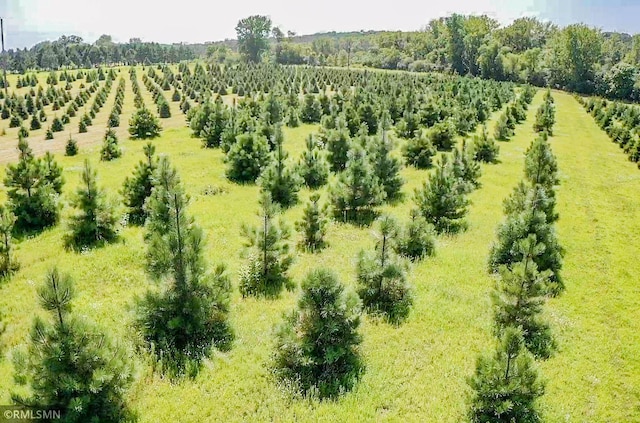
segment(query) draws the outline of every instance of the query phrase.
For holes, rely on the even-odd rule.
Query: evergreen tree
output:
[[[409,139],[403,147],[403,155],[405,158],[406,164],[413,166],[419,169],[425,169],[432,166],[432,157],[436,154],[436,150],[431,141],[424,133],[420,133],[420,134]]]
[[[353,221],[366,220],[372,216],[374,207],[379,205],[385,200],[385,193],[375,173],[369,158],[364,149],[355,142],[350,151],[345,171],[340,174],[336,183],[330,187],[330,196],[335,218],[347,221]]]
[[[56,224],[59,217],[59,211],[57,193],[47,175],[46,167],[41,160],[35,158],[31,149],[25,139],[20,138],[18,143],[19,159],[17,163],[7,165],[4,183],[10,203],[9,209],[16,215],[16,230],[20,232],[38,231]]]
[[[53,134],[53,130],[52,132],[51,128],[47,128],[45,135],[45,140],[52,140],[54,138]]]
[[[284,162],[288,159],[288,154],[283,147],[283,138],[281,126],[277,125],[274,135],[272,138],[275,146],[270,163],[261,174],[259,182],[263,191],[270,193],[272,200],[284,208],[290,207],[296,204],[298,200],[298,192],[302,182],[301,179],[292,167]]]
[[[544,212],[530,208],[520,213],[510,215],[497,229],[497,242],[492,245],[489,257],[489,267],[491,271],[497,271],[501,265],[510,266],[524,260],[524,255],[518,247],[519,243],[531,235],[535,235],[537,242],[544,245],[544,249],[536,250],[536,254],[532,259],[540,272],[551,272],[548,287],[549,294],[556,295],[565,289],[561,275],[563,248],[559,245],[553,225],[548,223]]]
[[[486,126],[485,124],[482,128],[482,132],[480,136],[474,134],[473,141],[473,150],[475,154],[474,157],[476,161],[487,163],[496,163],[499,152],[499,147],[493,138],[489,138]]]
[[[34,114],[31,120],[30,124],[30,128],[32,131],[35,130],[41,129],[41,123],[36,114]]]
[[[558,167],[557,162],[545,135],[542,135],[535,140],[526,151],[525,156],[525,177],[533,184],[540,184],[551,192],[554,186],[559,184],[558,174]]]
[[[65,146],[65,155],[68,156],[73,156],[77,155],[78,151],[78,147],[77,142],[76,140],[72,139],[71,134]]]
[[[357,291],[366,310],[375,314],[380,314],[392,323],[399,324],[407,318],[413,303],[413,295],[406,279],[406,266],[395,254],[398,231],[397,223],[390,216],[384,216],[379,219],[380,228],[374,254],[361,251],[358,258],[357,269]]]
[[[386,195],[386,200],[391,201],[399,198],[401,194],[401,189],[404,181],[400,175],[401,165],[400,160],[392,156],[393,144],[387,135],[387,130],[382,130],[381,136],[372,139],[371,145],[372,157],[374,172],[378,178]]]
[[[329,176],[329,164],[323,151],[321,151],[312,134],[310,134],[306,140],[306,148],[302,155],[302,156],[298,163],[297,170],[298,173],[303,180],[306,186],[312,189],[316,189],[326,184]]]
[[[480,185],[479,179],[481,174],[481,169],[479,164],[474,159],[474,154],[469,147],[465,140],[463,140],[462,148],[460,149],[455,148],[453,153],[452,168],[454,176],[459,179],[460,183],[459,186],[462,193],[469,193],[478,188]]]
[[[360,321],[360,310],[359,301],[354,294],[346,292],[334,273],[324,269],[317,269],[308,273],[302,283],[302,293],[296,310],[289,314],[278,328],[276,336],[276,346],[273,358],[273,372],[281,380],[308,395],[316,395],[321,398],[331,398],[351,389],[357,381],[364,368],[358,347],[361,342],[361,337],[358,332]]]
[[[429,131],[429,137],[432,143],[438,150],[445,151],[449,151],[454,146],[456,134],[455,127],[450,120],[446,120],[441,122],[436,123]]]
[[[122,152],[118,144],[118,140],[115,131],[110,127],[106,132],[103,139],[103,145],[101,149],[101,161],[110,161],[120,157]]]
[[[20,268],[19,264],[13,256],[12,234],[16,220],[15,215],[5,206],[0,206],[0,278],[5,278],[10,276]],[[0,336],[2,333],[3,327],[0,321]]]
[[[553,126],[555,123],[555,108],[554,103],[549,90],[545,94],[544,102],[538,109],[536,115],[536,120],[533,127],[536,132],[545,132],[552,136],[553,132]]]
[[[85,133],[88,131],[87,126],[87,125],[84,120],[80,120],[79,123],[79,133]]]
[[[110,128],[119,127],[120,123],[120,118],[118,113],[112,112],[109,117],[107,125]]]
[[[214,103],[206,102],[201,106],[193,110],[191,119],[189,125],[195,136],[202,138],[204,147],[209,148],[219,147],[223,139],[223,133],[227,125],[229,117],[226,109],[224,106],[221,98],[217,97]]]
[[[425,218],[420,214],[418,210],[414,209],[410,214],[411,219],[398,238],[396,249],[397,253],[412,260],[419,260],[424,257],[433,256],[435,253],[435,230],[433,225],[429,224]]]
[[[145,203],[151,195],[154,184],[153,179],[154,173],[157,168],[157,159],[154,155],[156,150],[154,145],[149,141],[143,148],[145,160],[140,161],[136,167],[132,176],[125,178],[121,194],[124,196],[124,203],[127,208],[129,222],[135,225],[142,225],[146,222],[147,214],[145,207]]]
[[[423,183],[422,189],[415,189],[415,201],[419,212],[429,223],[434,225],[435,230],[439,233],[447,232],[454,233],[466,229],[467,223],[463,220],[466,215],[469,202],[459,188],[460,182],[455,176],[452,169],[445,156],[443,156],[434,174],[430,175],[428,181]]]
[[[65,182],[62,174],[64,170],[58,164],[55,160],[53,155],[48,151],[47,151],[44,156],[41,160],[43,167],[45,180],[49,183],[54,191],[58,195],[62,193],[62,188]]]
[[[247,239],[245,246],[249,251],[248,262],[240,271],[240,292],[245,297],[250,295],[255,296],[278,297],[284,287],[289,290],[294,289],[294,284],[288,275],[288,270],[293,261],[293,256],[289,254],[289,244],[290,230],[283,220],[275,222],[275,216],[279,211],[279,207],[272,200],[269,192],[263,192],[260,198],[260,210],[261,226],[253,227],[243,224],[241,230],[242,235]]]
[[[233,181],[241,183],[253,183],[268,164],[270,159],[268,143],[264,137],[254,132],[241,134],[236,137],[236,141],[231,147],[227,154],[226,159],[228,166],[226,173],[228,178]]]
[[[63,131],[64,127],[60,119],[56,116],[55,116],[52,122],[51,126],[51,130],[54,132],[59,132]]]
[[[296,230],[302,233],[302,237],[299,246],[303,249],[313,252],[320,250],[326,246],[325,238],[327,222],[327,204],[320,205],[320,194],[314,192],[311,196],[309,201],[303,210],[303,215],[301,220],[296,223]]]
[[[552,191],[547,190],[541,185],[537,184],[532,187],[522,180],[514,189],[512,193],[504,200],[504,214],[507,216],[514,216],[529,210],[536,210],[545,214],[545,220],[548,224],[554,222],[560,217],[555,210],[556,201]]]
[[[524,257],[523,261],[512,265],[511,268],[504,266],[500,268],[500,280],[496,289],[492,295],[497,335],[502,336],[507,328],[511,327],[521,329],[526,348],[536,357],[545,359],[550,356],[555,344],[551,336],[549,325],[540,318],[549,279],[550,272],[539,273],[533,260],[546,246],[536,243],[535,235],[531,235],[520,242],[518,247]]]
[[[72,205],[80,211],[71,218],[69,228],[71,232],[66,235],[65,240],[67,247],[78,249],[99,245],[115,241],[118,237],[116,228],[117,220],[113,210],[107,201],[105,193],[97,186],[96,173],[91,167],[89,161],[85,160],[80,184],[76,192],[76,196],[72,201]]]
[[[132,139],[152,139],[160,135],[161,127],[158,119],[149,109],[142,107],[144,108],[139,108],[131,118],[129,124],[129,132]]]
[[[328,158],[332,171],[336,172],[340,172],[344,170],[346,165],[351,144],[351,138],[343,120],[339,119],[336,125],[336,129],[329,130],[324,137],[325,144],[328,154]]]
[[[316,98],[313,94],[307,94],[304,98],[304,102],[300,116],[302,122],[307,123],[319,123],[322,116],[322,109],[320,104]]]
[[[82,423],[96,421],[130,421],[136,418],[125,402],[126,391],[133,380],[133,368],[128,359],[129,353],[111,340],[104,330],[87,322],[72,312],[72,302],[75,296],[74,285],[70,277],[54,269],[48,273],[45,283],[38,291],[41,307],[51,315],[50,319],[35,318],[31,332],[27,351],[18,351],[14,354],[15,380],[18,385],[27,385],[30,389],[28,395],[13,393],[11,398],[15,404],[29,407],[61,410],[61,421]]]
[[[148,291],[138,303],[137,326],[141,332],[145,345],[159,363],[162,371],[172,377],[186,375],[195,376],[200,367],[202,359],[208,356],[212,347],[228,351],[234,336],[228,318],[231,284],[224,265],[218,265],[213,272],[209,272],[204,257],[205,242],[203,232],[186,212],[189,201],[175,169],[170,164],[166,157],[162,157],[158,165],[155,187],[147,204],[148,217],[145,237],[148,243],[146,258],[148,275],[154,280],[163,282],[164,289]]]
[[[507,328],[501,340],[493,357],[481,356],[477,359],[475,374],[470,378],[469,383],[474,392],[469,414],[470,420],[475,423],[496,422],[516,422],[537,423],[541,421],[536,404],[537,399],[544,394],[544,383],[540,380],[532,358],[525,348],[522,335],[518,329]]]
[[[499,118],[495,125],[494,136],[496,140],[503,141],[507,141],[513,134],[512,130],[508,127],[507,116],[504,112]]]

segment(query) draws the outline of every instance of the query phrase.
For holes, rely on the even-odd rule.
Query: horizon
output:
[[[102,34],[111,35],[114,42],[123,43],[132,38],[139,38],[144,42],[200,44],[235,39],[235,26],[239,19],[256,14],[269,15],[275,25],[286,31],[290,30],[301,36],[332,32],[387,31],[420,31],[431,20],[457,13],[468,15],[487,15],[497,20],[502,27],[521,17],[530,16],[562,26],[574,23],[583,23],[606,32],[618,32],[632,34],[640,32],[640,22],[632,17],[640,15],[640,4],[634,4],[632,0],[593,0],[587,1],[571,0],[559,5],[550,0],[519,0],[515,2],[506,0],[461,0],[439,1],[434,4],[417,4],[412,0],[398,0],[393,11],[384,11],[364,5],[362,0],[343,6],[336,0],[329,0],[316,12],[312,14],[298,3],[285,0],[267,7],[256,0],[244,0],[225,7],[225,12],[220,25],[208,26],[212,16],[220,15],[215,5],[197,5],[197,0],[183,0],[180,10],[169,8],[152,8],[152,3],[147,1],[129,4],[124,0],[115,0],[107,4],[98,4],[89,10],[81,0],[60,0],[54,3],[46,0],[25,0],[18,3],[1,0],[0,5],[0,16],[4,18],[6,50],[29,48],[43,41],[53,41],[64,35],[78,35],[86,42],[93,43]],[[143,22],[137,17],[146,15],[150,17]],[[197,8],[204,13],[190,13]]]

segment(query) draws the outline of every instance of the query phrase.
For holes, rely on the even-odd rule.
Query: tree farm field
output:
[[[144,141],[128,139],[127,123],[136,110],[128,66],[118,70],[109,96],[86,133],[77,134],[81,112],[52,140],[45,140],[45,128],[30,132],[29,143],[38,157],[50,149],[61,166],[66,183],[61,199],[64,206],[60,224],[16,243],[14,254],[22,267],[8,280],[0,283],[0,304],[6,329],[2,338],[4,358],[0,361],[0,404],[11,403],[10,393],[25,390],[13,383],[12,350],[27,342],[33,318],[44,313],[39,306],[36,289],[53,266],[72,275],[77,289],[73,312],[97,324],[127,347],[136,375],[127,399],[141,422],[260,421],[378,421],[457,422],[465,420],[472,391],[467,380],[473,374],[477,355],[495,349],[491,295],[497,279],[486,271],[489,250],[503,217],[503,202],[522,177],[525,151],[537,136],[533,129],[537,109],[543,102],[543,91],[538,91],[511,139],[499,143],[498,163],[481,165],[480,187],[469,195],[468,229],[454,235],[437,235],[435,256],[412,263],[407,277],[416,297],[407,319],[397,326],[363,313],[361,320],[363,374],[352,390],[332,400],[298,397],[280,388],[270,371],[276,329],[286,313],[295,308],[300,294],[299,284],[309,270],[320,267],[332,269],[347,288],[355,288],[358,251],[374,249],[377,227],[330,221],[326,233],[327,248],[313,254],[293,248],[300,235],[294,230],[291,241],[294,260],[289,273],[297,288],[274,299],[243,297],[238,288],[239,271],[244,263],[241,224],[259,224],[259,185],[231,183],[225,174],[224,152],[202,147],[202,140],[192,136],[177,102],[169,102],[172,117],[159,120],[164,130],[152,141],[159,156],[167,156],[177,170],[190,200],[188,211],[206,235],[204,257],[211,267],[224,261],[232,282],[229,319],[236,336],[229,351],[214,350],[195,377],[174,381],[155,371],[148,356],[133,352],[135,300],[156,284],[146,274],[144,228],[124,224],[118,242],[77,252],[63,249],[71,198],[79,184],[85,158],[90,160],[120,219],[124,213],[120,191],[125,179],[143,157]],[[551,357],[536,364],[547,387],[539,402],[542,419],[551,422],[640,422],[640,261],[637,256],[640,248],[640,173],[569,93],[553,91],[557,118],[550,146],[557,159],[560,183],[557,189],[557,235],[565,250],[563,272],[566,290],[560,297],[548,299],[543,312],[559,345]],[[401,199],[378,209],[405,224],[414,205],[413,193],[435,170],[404,166],[400,172],[404,181]],[[117,133],[123,156],[113,161],[100,161],[101,142],[120,76],[125,80],[124,100]],[[302,124],[295,128],[284,127],[284,148],[293,162],[302,155],[308,135],[319,131],[319,124]],[[7,128],[0,140],[0,163],[16,162],[17,128]],[[298,204],[282,212],[282,217],[291,226],[300,219],[312,191],[303,187]],[[63,153],[69,131],[78,142],[80,154],[69,158]],[[140,65],[136,72],[144,102],[152,109],[154,100],[142,81],[143,69]],[[400,157],[404,140],[395,137],[394,156]],[[502,111],[493,112],[486,126],[492,130]],[[317,190],[326,201],[327,187]],[[226,95],[224,104],[232,104],[232,95]],[[47,109],[49,120],[56,113]],[[80,87],[76,80],[71,93]]]

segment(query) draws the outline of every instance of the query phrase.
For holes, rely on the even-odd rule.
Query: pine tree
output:
[[[309,201],[303,210],[303,215],[300,221],[296,222],[296,230],[302,233],[302,238],[299,244],[300,248],[313,252],[318,251],[325,247],[326,243],[324,238],[326,233],[327,220],[326,216],[328,211],[326,204],[320,204],[320,196],[317,192],[311,195]]]
[[[548,190],[538,183],[532,187],[524,181],[521,181],[514,189],[512,193],[505,199],[503,208],[505,216],[514,216],[529,210],[534,210],[545,214],[545,222],[552,223],[558,220],[559,216],[555,209],[556,202],[554,192]]]
[[[73,156],[77,155],[78,151],[78,147],[77,142],[76,140],[72,139],[71,134],[65,146],[65,155],[68,156]]]
[[[138,313],[136,324],[141,332],[146,346],[160,365],[162,371],[172,377],[195,376],[203,359],[208,356],[212,347],[228,351],[234,336],[228,318],[231,284],[224,264],[217,265],[213,272],[209,272],[204,257],[205,242],[203,232],[186,212],[189,201],[175,169],[170,164],[166,157],[161,157],[156,174],[157,181],[147,206],[146,238],[148,245],[146,257],[147,272],[153,280],[163,282],[164,289],[150,291],[137,303]]]
[[[517,329],[507,328],[500,342],[493,357],[481,356],[477,359],[475,374],[469,380],[469,384],[474,392],[469,414],[471,422],[475,423],[496,422],[516,422],[537,423],[541,421],[536,402],[544,393],[544,383],[540,380],[532,358],[525,348],[522,335]]]
[[[144,108],[139,108],[131,118],[129,124],[129,132],[132,139],[152,139],[158,137],[162,128],[161,127],[158,119],[149,109],[142,107]]]
[[[19,157],[18,163],[7,166],[4,184],[8,191],[7,193],[10,203],[9,207],[16,217],[16,229],[20,232],[38,231],[56,224],[59,217],[59,211],[57,193],[51,181],[47,176],[47,169],[41,160],[35,158],[31,149],[25,139],[20,138],[18,143]]]
[[[436,123],[429,131],[429,137],[432,143],[438,150],[445,151],[449,151],[454,146],[456,134],[455,127],[450,120],[446,120],[441,122]]]
[[[288,275],[288,270],[293,261],[293,256],[289,254],[289,244],[290,230],[283,220],[276,223],[274,219],[280,208],[272,200],[269,192],[263,192],[260,198],[260,217],[262,222],[260,226],[253,227],[243,224],[241,230],[242,235],[247,239],[245,246],[249,250],[248,262],[240,271],[240,291],[243,296],[255,296],[278,297],[283,288],[290,290],[294,288],[294,284]]]
[[[319,123],[322,115],[322,109],[320,104],[316,98],[313,94],[307,94],[304,98],[304,104],[300,116],[301,120],[305,123]]]
[[[386,201],[392,201],[398,199],[401,194],[401,189],[404,181],[400,175],[401,165],[400,160],[392,156],[393,144],[387,135],[387,131],[383,129],[380,137],[373,138],[371,143],[372,157],[374,172],[378,178],[386,195]]]
[[[550,272],[539,272],[533,258],[541,253],[545,246],[536,242],[535,235],[530,235],[529,237],[521,241],[518,248],[524,257],[523,261],[512,265],[510,269],[504,265],[500,269],[500,280],[492,295],[497,336],[502,336],[507,328],[511,327],[521,329],[526,348],[537,358],[547,359],[554,349],[555,343],[552,338],[549,325],[540,318],[548,287]]]
[[[136,167],[132,176],[125,179],[121,193],[124,199],[124,203],[127,208],[129,222],[135,225],[142,225],[146,222],[147,214],[145,207],[145,203],[151,195],[154,184],[153,181],[154,173],[157,168],[157,159],[154,155],[156,150],[154,145],[149,141],[143,148],[145,160],[140,161]]]
[[[432,157],[436,154],[436,150],[431,141],[424,133],[420,133],[420,134],[409,139],[403,147],[402,151],[407,165],[413,166],[419,169],[425,169],[432,166]]]
[[[475,154],[474,157],[476,161],[487,163],[496,163],[499,152],[499,147],[493,138],[489,138],[486,125],[483,125],[481,135],[474,135],[472,148]]]
[[[283,136],[281,126],[277,125],[272,139],[275,146],[270,163],[261,174],[259,181],[262,191],[269,192],[273,201],[277,203],[284,208],[288,208],[294,205],[298,202],[298,192],[302,182],[295,170],[291,165],[286,163],[289,154],[283,149]]]
[[[29,386],[29,395],[13,393],[11,398],[15,404],[35,408],[60,409],[63,422],[118,421],[130,421],[136,418],[126,403],[126,392],[133,380],[133,367],[128,361],[129,352],[113,342],[104,330],[73,314],[71,304],[75,296],[74,285],[70,277],[54,269],[48,273],[45,283],[38,291],[41,307],[50,314],[50,319],[35,318],[31,332],[27,351],[18,350],[14,355],[15,379],[18,385]]]
[[[324,141],[328,154],[328,158],[332,172],[340,172],[344,170],[348,159],[348,155],[351,145],[351,138],[344,122],[344,120],[339,119],[336,125],[336,129],[329,130],[324,137]]]
[[[80,211],[76,215],[72,216],[69,227],[70,231],[65,238],[66,247],[77,249],[96,246],[115,241],[118,237],[116,226],[117,220],[113,210],[106,200],[105,194],[97,185],[97,177],[88,160],[85,160],[80,184],[76,192],[76,196],[72,201],[72,205]]]
[[[455,177],[459,179],[460,182],[459,187],[464,194],[469,193],[478,188],[480,185],[479,179],[481,175],[481,169],[479,164],[474,159],[474,154],[469,147],[469,146],[464,139],[461,149],[455,148],[453,153],[452,170]]]
[[[79,123],[79,133],[86,133],[87,131],[87,125],[84,120],[80,120]]]
[[[244,133],[237,136],[236,141],[229,150],[225,159],[228,164],[226,173],[228,178],[233,181],[241,183],[254,183],[262,171],[269,163],[270,157],[268,143],[264,137],[254,132],[251,133]]]
[[[6,278],[10,276],[21,267],[20,266],[13,256],[12,234],[16,218],[14,214],[5,206],[0,206],[0,278]],[[0,334],[1,336],[3,327],[0,322]]]
[[[36,114],[34,114],[31,120],[30,124],[30,128],[32,131],[35,130],[41,129],[41,123]]]
[[[425,218],[421,215],[417,209],[413,209],[410,214],[411,219],[398,238],[396,249],[397,253],[412,260],[419,260],[426,257],[435,255],[435,230],[433,225],[429,224]]]
[[[548,91],[545,95],[545,100],[542,105],[538,109],[536,115],[536,120],[533,127],[535,132],[545,132],[552,136],[553,133],[553,126],[555,123],[555,107],[553,103],[553,99],[551,98],[550,93],[547,97]]]
[[[329,176],[329,164],[323,151],[321,151],[312,134],[310,134],[306,140],[306,148],[302,155],[302,156],[298,163],[297,170],[298,173],[303,180],[306,186],[312,189],[316,189],[326,184]]]
[[[369,158],[364,149],[355,142],[350,151],[345,171],[340,174],[337,181],[330,189],[330,196],[335,218],[347,221],[365,221],[372,216],[375,207],[381,204],[385,198],[385,193],[375,173]]]
[[[540,272],[550,271],[550,281],[548,285],[548,294],[557,295],[564,290],[564,284],[561,275],[563,249],[559,244],[553,225],[548,223],[544,212],[530,208],[520,213],[510,215],[497,229],[497,241],[492,245],[489,257],[489,267],[492,272],[498,271],[501,265],[510,266],[524,260],[524,256],[518,247],[519,243],[531,235],[535,235],[537,242],[544,245],[544,249],[538,252],[532,259]]]
[[[110,161],[120,157],[123,154],[118,144],[118,140],[115,132],[113,129],[109,128],[106,132],[103,139],[103,145],[101,149],[101,161]]]
[[[552,191],[554,186],[559,184],[558,173],[558,167],[556,159],[547,140],[546,135],[542,135],[535,140],[526,151],[525,156],[525,177],[529,180],[531,184],[539,184]]]
[[[358,346],[362,342],[358,330],[360,319],[359,299],[352,293],[346,292],[334,272],[323,269],[316,269],[308,273],[302,283],[302,293],[298,302],[297,309],[289,314],[277,330],[275,351],[273,355],[273,373],[282,381],[307,395],[317,396],[321,398],[333,398],[353,388],[364,369]]]
[[[467,223],[463,220],[466,215],[469,202],[461,191],[459,185],[460,183],[453,173],[451,166],[447,161],[446,156],[443,156],[434,174],[430,175],[428,181],[423,183],[422,189],[415,189],[415,201],[419,212],[430,224],[434,225],[435,230],[439,233],[455,233],[467,228]]]
[[[41,160],[43,167],[45,180],[49,183],[54,191],[58,195],[62,193],[62,188],[65,182],[62,174],[64,170],[58,164],[55,160],[53,155],[48,151],[47,151],[44,156]]]
[[[395,254],[398,231],[397,221],[388,216],[382,216],[379,220],[379,232],[374,255],[361,250],[358,258],[357,269],[357,291],[363,303],[364,308],[370,313],[383,315],[390,323],[399,324],[407,318],[413,303],[413,293],[406,280],[406,266]]]
[[[507,141],[513,134],[512,130],[508,126],[507,116],[504,112],[499,118],[495,125],[494,136],[496,140],[503,141]]]

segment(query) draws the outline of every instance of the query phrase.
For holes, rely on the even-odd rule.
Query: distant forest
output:
[[[448,17],[432,20],[423,30],[411,32],[364,31],[344,33],[328,33],[299,36],[291,32],[285,33],[277,27],[270,28],[269,48],[260,55],[261,60],[285,64],[301,64],[315,66],[362,66],[386,69],[449,72],[503,81],[514,81],[625,100],[640,101],[640,34],[633,35],[601,31],[583,24],[574,24],[563,28],[532,18],[521,18],[502,28],[495,19],[485,16],[466,16],[455,14]],[[165,45],[132,39],[127,43],[114,43],[109,35],[103,35],[92,45],[75,36],[62,36],[59,40],[42,42],[29,49],[9,50],[7,56],[9,71],[23,72],[28,69],[56,69],[62,67],[89,67],[114,64],[149,64],[184,61],[200,58],[231,65],[245,59],[238,52],[238,40],[228,40],[203,44],[177,44]]]

